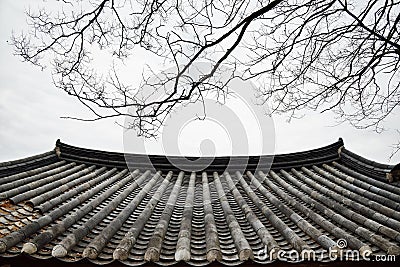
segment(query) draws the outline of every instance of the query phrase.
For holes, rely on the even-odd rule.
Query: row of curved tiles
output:
[[[171,265],[183,260],[192,265],[201,266],[215,260],[227,265],[236,265],[247,260],[263,263],[275,261],[282,251],[289,253],[313,250],[319,261],[330,261],[327,251],[338,248],[337,241],[344,238],[347,242],[347,249],[356,250],[363,254],[400,254],[400,187],[367,176],[340,162],[334,162],[295,169],[253,173],[171,173],[153,173],[146,171],[122,169],[77,163],[58,159],[50,152],[22,161],[0,165],[0,173],[7,173],[0,180],[0,252],[2,257],[12,257],[24,252],[38,258],[56,257],[64,261],[76,261],[86,258],[95,263],[103,264],[118,260],[128,265],[141,265],[151,260],[161,265]]]

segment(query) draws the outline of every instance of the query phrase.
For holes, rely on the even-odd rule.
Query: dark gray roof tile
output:
[[[330,260],[326,253],[331,249],[338,249],[338,239],[346,239],[348,247],[343,248],[343,253],[348,249],[355,249],[364,255],[371,253],[400,254],[400,188],[398,184],[386,182],[385,174],[394,166],[372,162],[342,148],[339,156],[338,148],[344,144],[339,142],[326,147],[309,151],[276,156],[271,171],[267,169],[255,172],[254,162],[264,158],[251,156],[246,173],[222,169],[229,158],[218,158],[202,173],[180,171],[161,156],[149,156],[154,160],[157,173],[152,174],[148,167],[137,161],[139,168],[131,172],[124,163],[124,155],[120,154],[78,148],[57,142],[61,152],[61,159],[52,151],[25,159],[0,164],[0,257],[16,256],[22,251],[40,259],[56,256],[67,263],[85,259],[97,264],[104,264],[119,260],[124,264],[134,266],[153,261],[160,265],[172,265],[182,261],[194,266],[203,266],[216,261],[225,265],[235,265],[251,260],[260,263],[269,263],[274,261],[279,252],[301,251],[325,252],[319,260],[323,262]],[[132,155],[131,160],[140,161],[144,155]]]

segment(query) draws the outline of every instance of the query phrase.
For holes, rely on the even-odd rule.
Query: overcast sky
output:
[[[20,31],[25,23],[24,9],[28,7],[25,3],[32,3],[36,1],[24,1],[2,0],[0,4],[0,140],[0,162],[28,156],[53,149],[57,139],[72,145],[103,150],[116,151],[124,151],[123,140],[123,130],[115,124],[115,120],[105,120],[97,122],[82,122],[71,120],[61,119],[60,116],[76,116],[87,117],[87,111],[73,98],[68,96],[54,87],[49,70],[42,71],[26,63],[22,63],[19,58],[15,57],[11,46],[6,42],[10,40],[12,30]],[[385,124],[386,130],[382,134],[378,134],[370,130],[357,130],[345,123],[337,126],[332,114],[309,113],[304,118],[287,122],[284,116],[273,116],[275,132],[275,153],[283,153],[301,151],[326,145],[337,141],[339,137],[343,137],[346,148],[363,156],[381,162],[387,162],[393,145],[400,137],[396,130],[399,126],[400,117],[397,113],[389,117]],[[214,130],[211,122],[203,124],[194,123],[181,134],[179,141],[179,146],[183,154],[195,155],[200,153],[199,146],[204,138],[213,139],[212,135],[204,135],[205,132],[215,132],[218,136],[218,124]],[[224,142],[220,142],[217,135],[214,143],[215,149],[219,155],[228,155],[231,151]],[[146,147],[145,151],[133,151],[141,153],[159,154],[164,152],[159,146],[160,142],[154,142]],[[141,63],[145,63],[145,59],[138,57],[135,62],[135,67],[129,69],[131,75],[141,76],[140,68]],[[400,162],[400,152],[390,162],[395,163]]]

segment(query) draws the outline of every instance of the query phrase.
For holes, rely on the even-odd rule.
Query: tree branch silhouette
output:
[[[140,135],[154,136],[165,120],[179,105],[200,101],[206,93],[224,94],[229,84],[220,77],[226,75],[227,65],[229,79],[256,80],[259,86],[258,97],[272,106],[272,113],[288,113],[290,118],[295,117],[304,110],[333,111],[341,121],[348,121],[357,128],[373,128],[380,132],[384,120],[400,104],[399,81],[400,44],[399,38],[400,2],[391,1],[305,0],[299,1],[281,0],[259,1],[241,0],[225,1],[111,0],[95,1],[63,2],[58,12],[52,12],[44,8],[34,12],[27,12],[31,32],[13,35],[12,41],[16,54],[26,61],[43,68],[51,66],[55,86],[74,97],[91,110],[92,118],[74,118],[81,120],[95,120],[125,116],[133,118],[130,127],[138,129]],[[134,50],[140,48],[166,64],[175,66],[173,71],[155,71],[153,66],[149,66],[139,85],[129,84],[122,78],[115,64],[135,59]],[[95,51],[102,51],[111,56],[113,63],[106,74],[100,72],[94,63]],[[197,62],[207,62],[211,67],[195,80],[188,74]],[[154,92],[144,97],[142,93],[144,88],[151,88]]]

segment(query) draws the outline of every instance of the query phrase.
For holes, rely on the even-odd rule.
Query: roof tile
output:
[[[260,172],[253,166],[264,157],[251,157],[245,173],[234,170],[222,170],[230,158],[216,158],[210,166],[201,173],[180,171],[161,156],[153,156],[156,171],[139,162],[144,155],[132,155],[132,164],[138,161],[138,167],[130,172],[124,162],[124,155],[120,154],[78,148],[57,142],[61,153],[59,158],[52,151],[25,159],[0,164],[0,252],[0,256],[14,256],[24,252],[41,259],[57,257],[70,263],[86,258],[97,264],[105,264],[117,260],[128,265],[141,265],[149,261],[162,265],[170,265],[182,261],[199,267],[215,261],[230,266],[249,260],[268,264],[276,259],[280,251],[289,253],[294,249],[299,252],[327,252],[332,249],[355,249],[363,255],[370,253],[400,254],[400,188],[397,183],[386,183],[385,176],[392,166],[372,162],[344,149],[338,154],[340,142],[318,149],[302,152],[276,156],[270,171],[262,168]],[[345,239],[347,247],[339,247],[338,239]],[[319,260],[328,261],[328,255],[323,255]]]

